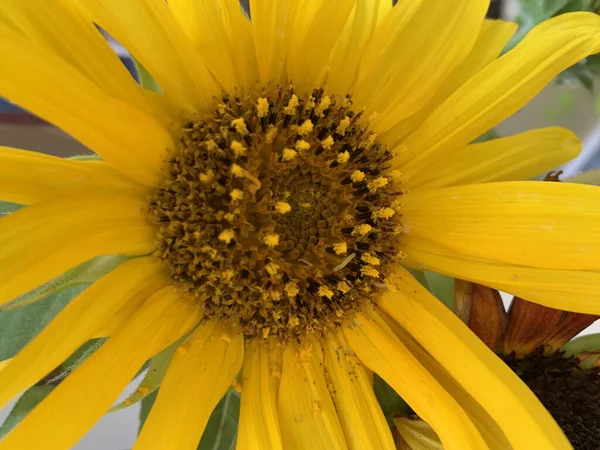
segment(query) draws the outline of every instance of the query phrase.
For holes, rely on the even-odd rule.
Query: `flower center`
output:
[[[544,355],[544,349],[541,348],[520,359],[515,358],[509,355],[503,359],[511,368],[531,389],[554,418],[576,450],[587,450],[597,449],[600,436],[600,368],[594,368],[588,371],[582,368],[578,359],[574,357],[565,357],[563,352],[557,352],[550,355]]]
[[[398,210],[398,175],[387,165],[392,155],[360,121],[361,114],[353,112],[350,98],[330,98],[318,89],[305,96],[296,96],[294,89],[274,88],[257,95],[225,96],[210,114],[185,124],[179,146],[166,166],[165,179],[152,198],[150,210],[158,226],[161,244],[158,253],[170,266],[173,281],[202,303],[205,318],[220,318],[237,326],[247,337],[275,335],[284,340],[323,332],[340,324],[378,289],[383,286],[390,261],[401,256],[393,236],[401,231]]]

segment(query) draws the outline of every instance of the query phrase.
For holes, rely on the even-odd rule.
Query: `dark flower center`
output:
[[[309,333],[321,333],[340,324],[378,289],[384,285],[390,259],[402,258],[393,235],[400,233],[398,174],[388,165],[392,155],[361,122],[349,98],[330,98],[317,89],[309,95],[297,96],[293,89],[274,88],[257,95],[224,96],[211,113],[185,124],[179,145],[168,162],[163,183],[152,197],[150,211],[158,226],[160,243],[159,256],[169,263],[174,281],[203,304],[205,318],[221,318],[237,326],[249,337],[275,335],[284,340],[302,337]]]

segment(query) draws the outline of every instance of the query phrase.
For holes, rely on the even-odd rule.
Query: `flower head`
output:
[[[241,373],[239,448],[394,448],[391,432],[373,394],[370,372],[377,372],[435,429],[446,449],[486,449],[486,430],[478,428],[482,408],[514,448],[567,448],[568,443],[551,418],[518,378],[449,311],[419,285],[403,266],[425,268],[478,281],[541,302],[559,304],[568,292],[571,309],[589,313],[600,311],[600,195],[598,187],[520,181],[574,157],[581,145],[571,132],[556,128],[537,130],[478,145],[469,142],[516,111],[562,69],[600,49],[600,18],[590,14],[567,14],[538,26],[510,53],[497,57],[515,29],[514,24],[484,20],[488,0],[386,2],[357,0],[297,2],[251,0],[249,20],[236,1],[163,0],[61,0],[57,2],[7,2],[0,11],[3,56],[0,69],[0,94],[66,131],[103,157],[101,162],[67,161],[4,147],[0,152],[0,195],[5,200],[30,205],[0,221],[0,305],[98,255],[121,254],[133,257],[79,295],[0,372],[0,405],[44,376],[87,340],[102,335],[110,339],[65,380],[2,442],[3,448],[69,449],[108,408],[145,361],[167,348],[177,347],[135,449],[195,449],[214,406]],[[105,42],[98,26],[119,41],[153,77],[158,93],[139,88]],[[70,39],[55,39],[63,29]]]

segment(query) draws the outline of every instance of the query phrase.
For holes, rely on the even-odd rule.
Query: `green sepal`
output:
[[[430,292],[450,309],[454,311],[454,289],[455,279],[449,276],[427,271],[423,271],[427,284],[426,287]]]
[[[132,57],[138,77],[138,81],[141,86],[146,89],[156,92],[163,93],[160,87],[156,81],[152,76],[148,70],[136,59]]]
[[[108,255],[94,258],[67,271],[63,274],[47,283],[15,299],[10,302],[0,306],[0,313],[6,312],[33,304],[49,296],[57,294],[72,287],[84,284],[90,284],[107,274],[123,262],[131,258],[130,257],[118,255]]]
[[[575,356],[580,353],[585,352],[591,352],[600,350],[600,333],[592,334],[586,335],[573,339],[562,346],[560,350],[565,351],[565,356]]]
[[[71,160],[80,161],[95,161],[102,160],[101,156],[94,154],[90,154],[92,155],[79,155],[68,157],[67,159]]]
[[[9,214],[25,207],[27,205],[23,205],[9,202],[1,201],[0,202],[0,218],[5,215]]]

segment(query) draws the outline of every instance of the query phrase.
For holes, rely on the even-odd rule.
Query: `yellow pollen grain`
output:
[[[287,115],[294,115],[299,104],[299,98],[294,94],[293,94],[288,103],[284,108],[284,113]]]
[[[319,403],[316,401],[314,401],[313,404],[313,413],[315,416],[320,414],[321,409]]]
[[[238,201],[243,199],[244,197],[244,192],[239,189],[234,189],[230,192],[230,196],[233,201]]]
[[[265,267],[265,269],[270,276],[275,276],[280,268],[280,266],[273,262],[269,262]]]
[[[268,98],[262,97],[257,100],[257,116],[260,118],[266,117],[268,115],[269,111],[269,103],[267,99]]]
[[[380,177],[368,183],[368,187],[371,192],[373,192],[380,188],[385,186],[389,184],[389,180],[385,177]]]
[[[204,173],[200,174],[199,178],[202,183],[210,183],[214,178],[214,172],[211,168]]]
[[[345,135],[347,130],[350,126],[350,119],[347,115],[343,120],[341,120],[336,129],[336,133],[342,136],[344,136]]]
[[[290,161],[296,157],[298,153],[295,150],[287,148],[284,148],[283,152],[282,153],[282,157],[284,161]]]
[[[388,172],[388,175],[394,180],[398,180],[402,178],[402,172],[396,169]]]
[[[365,262],[374,266],[379,266],[380,264],[380,259],[368,253],[364,253],[361,258]]]
[[[369,277],[378,278],[379,276],[379,272],[374,268],[370,266],[365,266],[360,269],[362,274]]]
[[[231,280],[234,276],[234,271],[230,269],[222,272],[221,276],[222,280],[226,281],[226,282]]]
[[[344,294],[350,291],[351,289],[350,285],[345,281],[341,281],[337,283],[336,288]]]
[[[333,245],[333,249],[336,254],[339,255],[346,254],[347,252],[347,244],[344,242],[340,242],[342,243],[337,243]]]
[[[344,151],[344,152],[338,154],[336,161],[341,164],[346,163],[350,158],[350,154],[348,151]]]
[[[372,229],[371,225],[367,224],[362,224],[354,227],[353,232],[352,230],[352,235],[355,235],[364,236],[369,233]]]
[[[232,387],[238,394],[242,392],[242,387],[240,383],[236,380],[234,380],[232,384]]]
[[[376,211],[374,211],[372,215],[374,219],[388,219],[394,216],[395,212],[393,208],[387,207],[383,207]]]
[[[354,170],[350,176],[350,179],[354,182],[359,182],[363,181],[366,175],[365,174],[365,173],[359,170]]]
[[[368,138],[363,141],[359,144],[359,148],[368,149],[373,145],[376,139],[377,135],[378,134],[372,133],[368,136]]]
[[[270,295],[272,300],[275,301],[279,301],[281,298],[281,293],[276,291],[270,291]]]
[[[241,142],[237,141],[233,141],[230,145],[230,148],[233,150],[236,157],[242,156],[246,154],[247,153],[247,149]]]
[[[274,233],[269,233],[264,236],[263,241],[264,244],[271,248],[273,248],[278,245],[280,240],[280,236],[278,234]]]
[[[335,142],[332,136],[330,135],[322,141],[321,142],[322,147],[326,150],[330,150],[334,144]]]
[[[299,151],[304,151],[310,149],[310,144],[304,140],[298,140],[295,145],[295,148]]]
[[[128,406],[132,404],[132,400],[129,398],[128,398],[124,400],[124,404]]]
[[[273,142],[275,138],[278,133],[278,128],[274,125],[269,125],[267,129],[266,135],[265,137],[266,143],[273,143]]]
[[[270,327],[264,327],[262,330],[263,339],[267,339],[270,333]]]
[[[275,204],[275,209],[278,213],[283,214],[289,213],[292,209],[290,204],[289,203],[280,201]]]
[[[284,288],[284,289],[286,293],[290,298],[294,298],[295,296],[299,294],[299,289],[296,283],[293,282],[287,283]]]
[[[225,333],[222,333],[220,337],[223,341],[227,343],[231,343],[232,342],[231,337],[230,335],[224,332]]]
[[[231,223],[232,222],[235,220],[235,215],[231,213],[227,213],[224,215],[224,219]]]
[[[304,109],[308,111],[314,109],[316,106],[315,100],[314,96],[311,95],[305,105],[305,107]]]
[[[231,229],[226,229],[219,234],[218,239],[228,244],[233,240],[235,236],[235,232]]]
[[[231,167],[231,172],[235,177],[242,178],[245,176],[245,173],[243,169],[238,165],[234,163]]]
[[[150,391],[150,389],[146,387],[142,386],[140,386],[137,388],[137,392],[143,395],[147,395]]]
[[[248,134],[249,133],[244,119],[243,118],[239,118],[231,121],[231,126],[233,126],[236,130],[236,132],[243,136]]]
[[[217,149],[218,149],[218,147],[216,143],[215,143],[213,139],[209,139],[204,142],[206,147],[208,151],[213,151]]]
[[[318,295],[322,297],[325,297],[329,299],[333,298],[334,292],[326,286],[320,286],[318,291]]]
[[[188,350],[183,346],[179,346],[178,348],[177,346],[176,352],[181,356],[183,356],[187,354]]]
[[[314,126],[310,119],[306,119],[303,124],[298,127],[297,132],[299,135],[303,137],[309,134],[313,131],[314,127]]]
[[[331,100],[329,96],[324,96],[321,100],[319,104],[316,108],[315,110],[316,114],[320,117],[324,117],[324,112],[328,109],[331,104]]]

